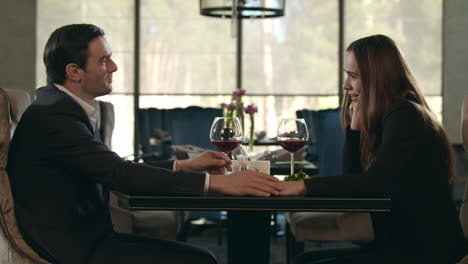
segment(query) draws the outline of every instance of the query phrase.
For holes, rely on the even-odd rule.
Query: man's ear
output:
[[[81,75],[80,68],[77,64],[71,63],[67,65],[65,71],[67,79],[74,81],[76,81],[76,82],[81,80]]]

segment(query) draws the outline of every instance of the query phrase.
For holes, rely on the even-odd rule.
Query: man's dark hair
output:
[[[88,24],[71,24],[59,28],[54,31],[49,38],[45,46],[43,58],[46,69],[48,83],[52,83],[63,84],[66,79],[66,74],[65,70],[67,65],[71,63],[77,64],[80,68],[84,68],[86,66],[88,54],[88,45],[94,38],[105,35],[104,31],[100,28],[94,25]]]

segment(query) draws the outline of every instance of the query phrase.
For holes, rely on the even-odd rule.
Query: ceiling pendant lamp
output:
[[[284,16],[285,14],[285,0],[200,0],[200,14],[206,16],[226,18],[268,18]]]

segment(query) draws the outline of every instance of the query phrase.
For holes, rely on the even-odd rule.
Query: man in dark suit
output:
[[[184,243],[143,238],[114,233],[108,209],[108,188],[128,193],[188,194],[201,195],[207,192],[214,192],[235,195],[253,195],[266,196],[279,194],[280,188],[276,178],[265,174],[249,171],[223,176],[218,172],[230,167],[231,162],[224,154],[212,151],[206,152],[187,160],[148,165],[125,161],[101,143],[95,129],[95,110],[88,104],[96,97],[110,93],[112,89],[112,74],[118,69],[111,57],[112,53],[101,29],[93,25],[82,24],[64,26],[54,31],[47,42],[44,53],[48,85],[37,90],[37,99],[23,115],[11,143],[7,170],[9,174],[14,197],[17,220],[26,241],[44,258],[54,263],[70,264],[95,263],[217,263],[209,251]]]

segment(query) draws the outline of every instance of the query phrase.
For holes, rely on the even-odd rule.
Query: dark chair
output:
[[[344,143],[344,135],[340,123],[340,108],[335,109],[319,110],[318,111],[310,110],[300,110],[295,113],[298,118],[304,118],[309,130],[309,140],[307,153],[311,156],[313,156],[319,170],[319,175],[324,176],[333,176],[340,175],[342,170],[342,151]]]
[[[312,162],[317,162],[316,138],[316,134],[312,132],[316,126],[314,123],[316,119],[317,111],[309,110],[300,110],[296,111],[296,117],[299,118],[303,118],[306,122],[307,127],[309,132],[309,137],[306,151],[306,155],[305,159]]]
[[[170,158],[170,147],[171,141],[170,137],[164,135],[163,132],[167,130],[169,126],[165,123],[166,117],[166,110],[153,108],[149,108],[145,109],[139,109],[137,112],[137,125],[136,129],[137,141],[140,153],[136,153],[136,161],[141,159],[144,161],[164,160]]]
[[[296,255],[304,251],[304,241],[368,241],[373,239],[373,230],[369,213],[340,213],[318,212],[297,212],[297,213],[286,213],[287,225],[286,235],[287,251],[287,258],[288,262]],[[340,123],[340,108],[316,111],[310,110],[301,110],[296,112],[297,118],[304,118],[307,124],[309,131],[309,148],[308,153],[313,156],[317,165],[319,171],[319,175],[323,177],[332,177],[342,174],[342,154],[344,142],[344,135]]]
[[[194,106],[186,108],[180,108],[168,110],[167,115],[167,120],[170,124],[168,131],[172,138],[172,145],[184,145],[188,144],[207,149],[214,149],[209,138],[209,132],[213,121],[215,117],[223,116],[223,110],[219,108],[204,108]]]
[[[209,131],[214,118],[223,115],[223,110],[219,108],[205,108],[194,106],[185,108],[165,109],[148,108],[146,109],[139,109],[137,115],[137,129],[138,143],[141,147],[142,155],[148,157],[158,157],[161,159],[166,159],[170,158],[170,145],[186,145],[188,144],[207,149],[214,149],[211,144],[209,137]],[[162,138],[161,131],[167,132],[168,136],[166,139]]]

